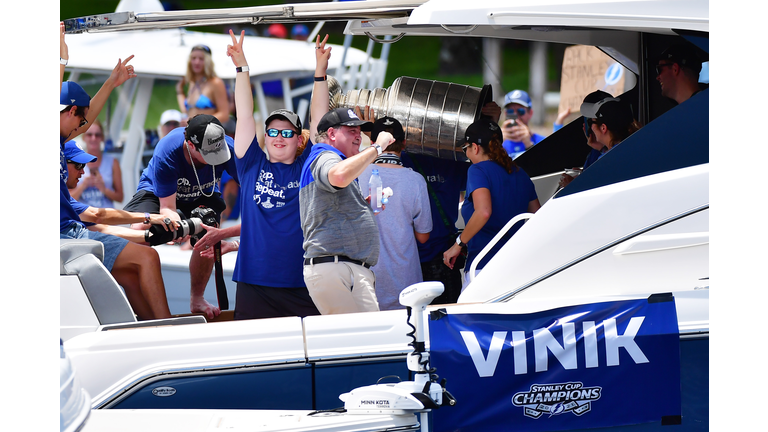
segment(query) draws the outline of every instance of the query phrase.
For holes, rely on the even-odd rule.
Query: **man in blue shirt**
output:
[[[123,210],[137,212],[158,213],[177,223],[182,219],[176,209],[184,213],[186,219],[191,217],[191,211],[200,205],[215,210],[217,219],[226,206],[221,196],[218,184],[224,170],[239,182],[234,160],[231,156],[234,151],[234,140],[226,135],[220,121],[212,115],[200,114],[190,119],[187,128],[176,128],[158,142],[150,161],[140,178],[136,193]],[[212,305],[204,299],[204,293],[213,268],[213,260],[201,256],[197,251],[193,251],[190,261],[191,294],[190,307],[191,312],[205,313],[210,320],[220,314],[220,308]],[[148,224],[133,225],[133,229],[148,229]]]
[[[520,90],[514,90],[505,95],[504,107],[504,111],[506,119],[502,125],[503,141],[502,145],[509,155],[514,159],[531,147],[544,139],[544,136],[534,133],[530,130],[528,125],[533,115],[532,101],[527,92]]]
[[[97,160],[94,156],[88,154],[78,148],[74,141],[69,141],[62,152],[68,172],[67,183],[62,190],[62,198],[60,210],[60,239],[89,239],[101,242],[104,247],[103,264],[111,273],[117,282],[124,288],[126,296],[134,312],[141,320],[167,318],[170,314],[161,273],[159,255],[151,248],[133,243],[125,239],[109,234],[110,227],[82,221],[79,215],[83,214],[85,219],[93,222],[128,223],[148,218],[148,215],[134,214],[114,209],[95,209],[79,202],[69,196],[67,186],[75,186],[82,175],[85,164]],[[112,227],[117,230],[133,231],[122,227]],[[134,236],[141,239],[142,232]]]

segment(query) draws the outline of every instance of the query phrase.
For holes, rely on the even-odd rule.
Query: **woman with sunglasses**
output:
[[[284,109],[272,111],[265,121],[264,150],[258,145],[257,126],[252,115],[241,115],[237,122],[234,143],[235,160],[241,187],[240,204],[241,224],[220,230],[205,228],[209,231],[194,247],[204,256],[212,256],[212,249],[205,249],[220,239],[240,235],[240,242],[222,242],[222,253],[239,250],[232,279],[237,283],[234,320],[291,316],[320,315],[306,288],[303,277],[303,237],[299,212],[299,183],[302,166],[312,147],[312,142],[308,143],[302,154],[297,157],[297,149],[302,142],[302,124],[297,114]],[[232,44],[227,46],[227,54],[232,60],[237,71],[234,90],[236,110],[240,113],[253,113],[253,99],[250,86],[248,63],[243,52],[244,31],[237,38],[230,29]],[[316,51],[319,61],[327,62],[330,52]]]
[[[582,169],[586,169],[633,133],[640,129],[641,125],[633,117],[631,106],[627,103],[603,91],[598,90],[586,96],[580,108],[584,121],[583,129],[587,139],[587,143],[592,149],[587,158]],[[566,187],[575,177],[564,173],[560,178],[559,187]]]
[[[122,202],[124,197],[122,183],[121,171],[119,161],[109,154],[103,154],[102,149],[104,135],[102,125],[99,120],[95,120],[91,126],[83,136],[87,153],[97,157],[96,161],[87,164],[87,175],[78,183],[76,188],[70,190],[70,195],[80,202],[96,208],[114,208],[114,202]]]
[[[464,231],[458,236],[455,244],[443,254],[445,265],[452,268],[463,248],[467,246],[467,257],[464,271],[467,272],[476,256],[504,226],[513,217],[522,213],[535,213],[540,207],[533,183],[525,172],[514,163],[502,146],[502,132],[497,123],[487,118],[482,117],[467,128],[465,135],[465,144],[462,149],[472,163],[467,174],[466,197],[461,209],[462,216],[466,223]],[[504,243],[502,241],[484,257],[477,267],[478,272]],[[470,275],[465,273],[465,287]],[[514,234],[514,228],[507,236]]]
[[[181,112],[190,118],[200,114],[208,114],[217,117],[222,124],[229,120],[229,105],[226,88],[223,80],[215,74],[210,48],[204,45],[196,45],[191,50],[188,62],[186,75],[176,85],[177,99]],[[187,91],[185,96],[184,89],[187,85]]]

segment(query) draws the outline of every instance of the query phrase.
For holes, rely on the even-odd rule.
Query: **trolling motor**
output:
[[[427,413],[432,409],[447,405],[452,406],[456,403],[455,399],[445,388],[445,379],[440,383],[436,382],[435,368],[429,368],[429,353],[425,348],[424,311],[431,301],[442,293],[444,289],[442,282],[430,281],[412,285],[402,291],[399,297],[400,303],[405,306],[408,316],[408,325],[414,330],[408,334],[413,340],[409,345],[415,350],[407,355],[407,365],[409,370],[415,373],[414,381],[406,381],[395,383],[379,384],[357,388],[338,397],[345,402],[344,408],[348,414],[394,414],[399,415],[420,413],[420,423],[423,432],[429,430]]]

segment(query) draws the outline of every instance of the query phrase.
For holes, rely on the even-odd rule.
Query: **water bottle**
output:
[[[370,200],[371,207],[374,213],[377,214],[381,212],[382,208],[382,182],[379,173],[378,169],[373,169],[369,180]]]

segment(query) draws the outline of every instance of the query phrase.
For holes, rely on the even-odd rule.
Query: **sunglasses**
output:
[[[519,117],[523,116],[527,113],[527,109],[525,108],[519,108],[513,109],[511,108],[506,110],[506,113],[507,117],[511,117],[516,114]]]
[[[209,54],[213,54],[211,53],[211,49],[208,46],[204,45],[197,45],[192,48],[192,51],[197,50],[203,51]]]
[[[461,150],[466,154],[468,148],[471,147],[472,143],[467,143],[461,147]]]
[[[79,122],[79,127],[81,128],[86,125],[88,124],[88,120],[83,117],[80,123]]]
[[[291,138],[297,133],[293,130],[288,129],[284,130],[280,130],[273,128],[271,128],[266,131],[268,136],[271,137],[277,137],[279,133],[284,138]]]
[[[585,128],[584,132],[586,137],[589,138],[591,133],[591,126],[594,124],[599,124],[597,125],[601,124],[597,122],[597,120],[590,118],[584,118],[584,124]]]
[[[103,137],[103,135],[102,133],[98,133],[92,132],[94,133],[88,132],[84,135],[88,137],[95,137],[99,138]]]
[[[666,64],[658,64],[655,66],[656,74],[659,75],[661,74],[664,67],[672,66],[675,63],[668,63]]]
[[[79,170],[83,170],[86,165],[85,163],[79,163],[69,160],[66,162],[73,164],[75,169],[79,171]]]

